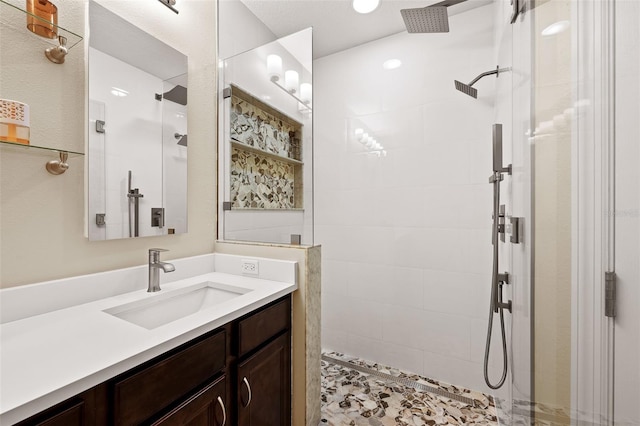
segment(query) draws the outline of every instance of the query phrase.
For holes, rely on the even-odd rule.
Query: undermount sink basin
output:
[[[142,300],[117,306],[103,311],[104,312],[150,330],[169,323],[245,294],[252,290],[212,282],[208,281],[165,293]]]

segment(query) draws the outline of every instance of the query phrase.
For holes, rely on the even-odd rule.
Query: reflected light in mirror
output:
[[[126,97],[129,93],[128,91],[116,87],[112,87],[111,94],[117,97]]]
[[[301,84],[300,85],[300,97],[302,101],[306,104],[310,103],[312,99],[312,85],[309,83],[303,83]]]
[[[363,14],[369,13],[373,11],[377,8],[379,4],[379,0],[353,0],[352,6],[356,12]]]
[[[268,75],[272,81],[279,81],[282,73],[282,59],[279,55],[271,54],[267,56],[267,71]]]
[[[398,68],[402,65],[402,62],[398,59],[389,59],[383,63],[383,68],[387,70],[390,70]]]
[[[552,24],[542,30],[541,35],[546,37],[558,34],[564,31],[569,28],[570,24],[570,22],[566,20],[562,20],[564,21],[559,21]]]
[[[292,70],[289,70],[285,71],[285,87],[289,92],[293,94],[297,92],[299,83],[299,75],[297,71]]]

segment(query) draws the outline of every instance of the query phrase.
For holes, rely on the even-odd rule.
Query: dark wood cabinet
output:
[[[126,373],[113,380],[113,399],[114,423],[118,425],[137,425],[179,400],[218,374],[222,373],[226,365],[226,332],[222,330],[189,343],[164,359],[154,360],[142,366],[134,374]]]
[[[245,360],[239,363],[237,369],[237,403],[238,426],[257,426],[261,425],[280,426],[291,425],[291,412],[290,407],[291,395],[290,372],[290,334],[286,332]]]
[[[106,386],[100,385],[95,387],[58,404],[17,424],[19,426],[99,426],[106,425],[107,408]]]
[[[227,413],[226,380],[224,375],[212,383],[208,385],[158,420],[151,423],[151,426],[229,426]]]
[[[205,334],[91,389],[54,406],[19,423],[18,426],[107,426],[151,425],[164,426],[180,425],[197,426],[291,426],[291,297],[286,296],[217,329]]]

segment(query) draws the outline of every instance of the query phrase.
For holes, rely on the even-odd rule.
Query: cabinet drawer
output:
[[[285,299],[270,306],[259,312],[239,321],[238,330],[238,356],[242,356],[253,350],[275,335],[290,328],[291,320],[291,300],[289,296]]]
[[[228,420],[225,375],[196,393],[191,397],[174,409],[150,425],[152,426],[179,426],[189,425],[228,426]]]
[[[223,330],[197,342],[147,367],[127,378],[114,382],[114,420],[117,425],[128,425],[137,424],[149,418],[204,383],[216,374],[225,368],[226,358],[226,334]]]

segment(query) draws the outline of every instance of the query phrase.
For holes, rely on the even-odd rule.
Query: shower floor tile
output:
[[[495,405],[492,397],[485,394],[446,384],[367,361],[333,352],[327,354],[327,356],[396,377],[410,380],[473,400],[476,404],[472,405],[450,398],[413,388],[399,383],[355,370],[323,359],[321,365],[322,392],[321,419],[320,425],[343,426],[397,426],[450,425],[498,425]]]

